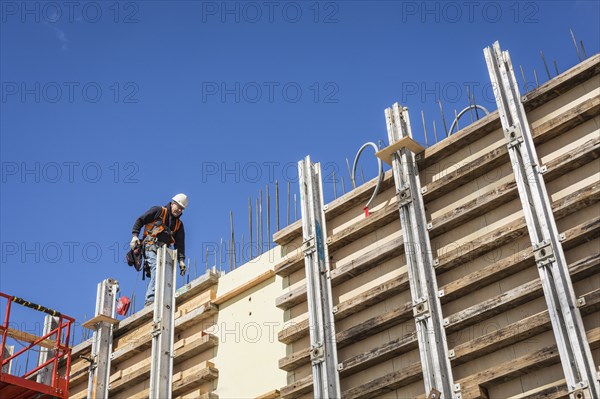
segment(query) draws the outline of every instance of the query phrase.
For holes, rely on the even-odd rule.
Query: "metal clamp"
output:
[[[418,321],[429,316],[429,312],[430,310],[428,300],[423,300],[425,301],[419,302],[414,304],[413,309],[413,317]]]
[[[309,255],[315,252],[316,250],[316,241],[314,236],[312,236],[306,240],[302,243],[302,250],[304,255]]]
[[[554,251],[551,243],[543,242],[538,245],[536,250],[534,250],[534,255],[535,261],[539,267],[544,266],[554,261]]]
[[[523,137],[521,131],[518,127],[514,125],[509,127],[509,128],[504,130],[504,134],[509,148],[511,148],[516,146],[523,142]]]
[[[152,337],[156,337],[160,335],[162,331],[162,322],[163,321],[159,320],[155,322],[153,322],[152,327],[152,333],[151,331]]]
[[[441,392],[434,388],[432,388],[427,397],[427,399],[440,399],[441,397]]]
[[[404,187],[398,191],[396,195],[398,204],[399,206],[403,206],[407,205],[412,202],[411,194],[410,189],[409,187]]]
[[[320,363],[324,362],[325,358],[325,354],[323,344],[316,346],[311,349],[310,354],[311,362],[314,364]]]

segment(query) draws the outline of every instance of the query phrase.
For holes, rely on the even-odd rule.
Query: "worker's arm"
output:
[[[156,220],[160,215],[162,211],[162,206],[154,206],[138,218],[135,222],[132,229],[132,235],[138,236],[143,226]]]
[[[178,259],[181,260],[185,260],[185,234],[183,222],[182,222],[179,230],[175,232],[175,236],[174,237],[175,241],[174,248],[177,249],[178,253]]]

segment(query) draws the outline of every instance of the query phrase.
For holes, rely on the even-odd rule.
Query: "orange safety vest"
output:
[[[169,235],[170,239],[169,245],[175,244],[174,234],[178,231],[181,226],[181,222],[178,218],[176,221],[175,226],[172,232],[166,224],[167,213],[168,211],[166,207],[162,207],[161,213],[158,219],[151,223],[145,225],[143,234],[144,240],[148,245],[151,245],[158,241],[157,236],[165,231]]]

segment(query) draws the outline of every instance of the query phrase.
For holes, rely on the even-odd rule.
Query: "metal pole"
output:
[[[156,289],[155,291],[154,314],[152,329],[152,342],[150,384],[149,391],[149,398],[156,399],[172,399],[172,390],[174,330],[174,320],[176,281],[175,267],[177,260],[177,251],[168,249],[165,244],[157,252]]]
[[[392,167],[396,188],[402,232],[405,250],[410,289],[425,388],[428,398],[439,392],[442,398],[458,397],[453,380],[452,370],[448,354],[448,347],[443,319],[436,274],[433,263],[432,249],[426,222],[424,205],[415,154],[405,147],[393,154]],[[412,134],[408,110],[395,103],[392,107],[385,110],[387,128],[390,146],[401,139],[412,138]]]
[[[91,354],[92,362],[89,369],[88,392],[88,397],[98,399],[107,399],[109,396],[109,382],[111,362],[111,357],[113,341],[113,324],[106,321],[96,322],[93,338]],[[109,278],[98,284],[95,316],[106,316],[114,319],[115,313],[116,296],[118,289],[118,285],[117,281]]]
[[[508,51],[501,52],[499,43],[495,42],[492,48],[485,48],[484,52],[492,85],[497,88],[496,100],[516,182],[545,297],[566,381],[571,397],[580,398],[600,398],[600,385],[597,379],[593,358],[575,296],[566,260],[543,177],[528,120],[523,106]]]
[[[310,327],[311,357],[314,393],[314,398],[341,398],[341,392],[339,379],[337,349],[334,320],[330,270],[325,219],[320,165],[311,163],[309,155],[298,163],[300,182],[300,191],[302,214],[303,250],[305,263],[308,309]]]

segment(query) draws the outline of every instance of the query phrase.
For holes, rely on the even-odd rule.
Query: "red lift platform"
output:
[[[72,318],[42,306],[31,303],[20,298],[0,293],[0,300],[4,297],[7,301],[5,318],[3,323],[0,327],[1,340],[0,353],[1,362],[0,367],[0,398],[21,399],[45,399],[52,398],[67,399],[69,395],[68,387],[71,362],[71,349],[68,345],[71,331],[71,327],[75,320]],[[10,320],[11,306],[14,303],[54,316],[58,322],[57,327],[40,337],[25,332],[10,328]],[[11,374],[8,369],[11,361],[31,350],[37,350],[41,348],[48,348],[48,357],[46,361],[31,370],[26,370],[22,376]],[[4,358],[8,338],[28,343],[28,345],[8,357]],[[49,385],[36,382],[36,376],[41,370],[52,364],[51,381]],[[62,372],[59,372],[59,360],[61,364]]]

